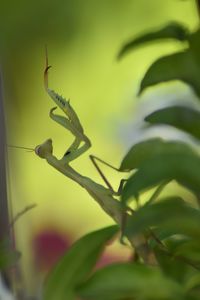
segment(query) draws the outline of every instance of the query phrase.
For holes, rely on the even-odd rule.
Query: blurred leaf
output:
[[[118,226],[112,226],[91,233],[86,235],[77,241],[71,248],[60,260],[53,269],[48,275],[47,279],[44,286],[44,299],[49,300],[69,300],[76,299],[74,292],[75,287],[88,277],[95,265],[107,241],[111,239],[115,235],[118,230]]]
[[[138,143],[134,145],[133,146],[126,155],[123,160],[119,169],[121,171],[129,171],[136,168],[140,167],[144,162],[149,160],[153,155],[159,154],[162,149],[163,149],[164,141],[160,138],[151,138],[153,139],[146,140]]]
[[[194,193],[198,195],[200,192],[200,158],[198,154],[188,145],[181,142],[165,142],[161,148],[159,144],[158,146],[159,154],[156,153],[156,147],[155,150],[155,155],[152,155],[148,160],[144,160],[140,167],[128,180],[124,187],[122,194],[122,203],[125,205],[129,198],[133,196],[137,197],[142,192],[163,182],[168,182],[172,180],[176,180],[180,184],[189,189]]]
[[[154,227],[160,227],[167,231],[167,230],[171,231],[171,234],[180,234],[187,235],[191,237],[200,238],[200,211],[191,207],[184,202],[181,198],[177,197],[171,197],[164,200],[154,204],[150,205],[145,205],[141,208],[135,212],[133,216],[129,218],[126,225],[125,234],[130,235],[135,235],[143,232],[149,228]]]
[[[12,248],[10,244],[10,240],[8,239],[4,239],[0,244],[0,270],[3,270],[12,266],[18,261],[21,255],[20,252],[17,251],[13,249]]]
[[[194,300],[192,299],[199,300],[200,290],[200,273],[198,272],[197,274],[197,272],[192,276],[190,277],[186,283],[186,288],[188,296],[187,300]]]
[[[151,228],[151,233],[152,231],[154,235],[161,241],[167,242],[166,241],[166,240],[169,241],[167,240],[174,236],[174,231],[173,229],[169,229],[171,230],[161,227],[157,227],[152,229]],[[148,242],[150,247],[153,249],[158,246],[158,242],[154,239],[150,239]],[[187,238],[188,240],[188,237]]]
[[[159,155],[163,155],[166,153],[175,153],[184,151],[189,154],[190,152],[191,154],[195,151],[192,148],[185,143],[180,141],[169,141],[159,138],[150,138],[150,139],[142,141],[132,146],[132,147],[128,152],[122,161],[121,165],[119,169],[121,171],[128,171],[139,168],[147,162],[154,157]]]
[[[198,30],[189,35],[188,38],[189,43],[190,47],[188,51],[190,51],[195,61],[199,66],[200,62],[200,57],[199,53],[200,49],[200,29],[198,29]]]
[[[139,94],[140,94],[148,87],[152,86],[156,84],[173,80],[180,80],[190,85],[194,90],[197,95],[200,96],[200,80],[198,75],[200,66],[200,55],[199,57],[200,49],[200,30],[199,30],[189,35],[188,34],[189,47],[187,50],[166,56],[159,59],[154,62],[147,71],[141,83]]]
[[[133,50],[137,47],[147,43],[153,42],[166,39],[175,39],[180,41],[184,41],[188,39],[188,31],[185,26],[176,22],[173,22],[158,30],[151,32],[146,33],[135,38],[124,45],[120,51],[118,57],[118,59],[120,59],[129,52]]]
[[[188,84],[193,88],[197,95],[200,95],[200,82],[198,74],[199,67],[196,62],[191,52],[185,51],[162,57],[154,62],[147,71],[141,83],[139,94],[141,94],[146,88],[157,84],[174,80],[180,80]]]
[[[170,106],[172,107],[167,107],[156,111],[152,113],[145,118],[145,122],[146,121],[152,124],[164,124],[173,126],[188,133],[192,135],[196,138],[200,139],[200,111],[194,109],[194,108],[182,106]]]
[[[83,299],[100,300],[117,300],[128,299],[157,300],[182,299],[183,294],[181,286],[171,280],[167,278],[160,272],[158,268],[137,264],[133,264],[127,263],[125,264],[117,264],[108,266],[103,269],[99,270],[89,278],[89,280],[78,289],[80,295]]]
[[[184,261],[174,256],[166,251],[163,250],[157,247],[154,250],[155,255],[159,265],[163,271],[168,277],[172,278],[178,282],[184,282],[190,271],[192,272],[193,270],[193,268]]]
[[[184,257],[192,261],[200,263],[200,240],[198,239],[189,239],[191,240],[187,240],[183,243],[177,246],[174,252],[175,255],[179,255]]]

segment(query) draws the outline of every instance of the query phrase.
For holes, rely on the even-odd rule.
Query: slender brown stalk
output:
[[[0,76],[0,142],[0,192],[0,241],[4,236],[5,238],[5,232],[7,236],[7,229],[9,225],[9,220],[8,205],[7,196],[6,175],[5,156],[6,142],[5,129],[4,116],[3,99],[2,84],[1,73]]]
[[[6,135],[4,114],[3,95],[2,75],[0,71],[0,243],[2,242],[6,239],[10,241],[9,245],[12,245],[10,231],[8,231],[9,225],[9,209],[7,193],[6,174],[6,155],[5,151],[6,147]],[[8,274],[4,274],[7,278],[8,284],[11,284],[11,282]]]
[[[26,213],[30,210],[31,210],[37,206],[36,204],[33,204],[26,206],[24,209],[16,214],[11,222],[9,227],[12,228],[18,220],[19,219]]]

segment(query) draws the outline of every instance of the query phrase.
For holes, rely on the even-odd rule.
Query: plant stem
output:
[[[9,214],[8,201],[7,194],[6,175],[6,158],[5,160],[6,155],[5,151],[6,147],[6,135],[4,114],[3,97],[3,91],[2,80],[1,69],[0,71],[0,243],[1,243],[7,239],[10,243],[9,243],[11,248],[11,238],[11,237],[9,229]],[[7,278],[8,284],[11,284],[10,278]],[[3,274],[7,277],[9,277],[9,273]]]

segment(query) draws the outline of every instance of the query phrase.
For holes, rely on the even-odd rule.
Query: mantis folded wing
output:
[[[101,171],[95,160],[103,161],[94,156],[90,156],[91,159],[107,186],[107,188],[95,182],[91,179],[80,174],[70,166],[70,162],[77,158],[91,147],[91,143],[89,139],[85,134],[79,119],[75,111],[70,104],[69,100],[67,100],[48,87],[48,71],[50,67],[48,64],[47,54],[46,57],[46,67],[44,73],[44,80],[45,88],[48,94],[60,109],[63,111],[66,116],[61,116],[54,113],[56,106],[50,110],[50,117],[56,122],[72,133],[75,137],[74,141],[61,159],[57,159],[53,154],[53,147],[51,139],[46,140],[43,144],[39,145],[35,148],[35,153],[40,157],[44,159],[53,167],[66,176],[75,181],[84,188],[110,217],[118,224],[123,232],[124,220],[130,217],[128,210],[124,211],[119,201],[113,196],[119,195],[123,187],[124,180],[121,181],[120,187],[118,192],[115,192],[110,184]],[[145,236],[141,235],[136,237],[129,236],[127,237],[139,256],[147,263],[152,263],[152,253],[148,248]],[[108,166],[112,166],[106,163]],[[119,169],[112,167],[117,170]]]

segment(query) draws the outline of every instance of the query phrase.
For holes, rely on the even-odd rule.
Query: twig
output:
[[[12,221],[10,222],[9,227],[12,228],[13,228],[13,227],[18,220],[22,216],[30,210],[36,207],[38,205],[36,204],[32,204],[30,205],[25,207],[23,210],[16,214]]]

